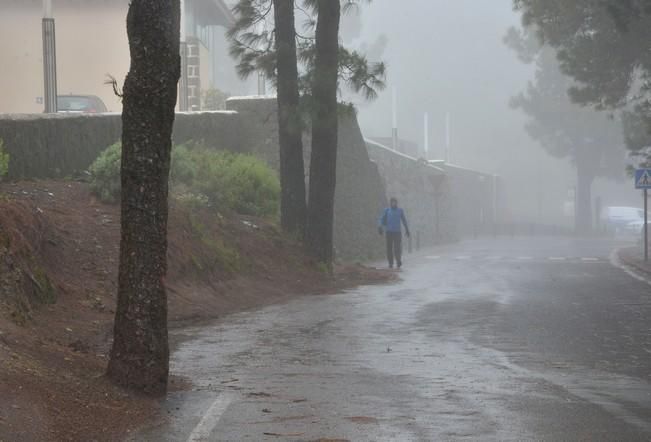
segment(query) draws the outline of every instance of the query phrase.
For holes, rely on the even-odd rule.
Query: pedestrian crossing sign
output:
[[[651,169],[637,169],[635,175],[635,185],[636,189],[651,189]]]

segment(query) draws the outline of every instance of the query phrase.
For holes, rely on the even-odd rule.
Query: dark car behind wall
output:
[[[102,100],[98,97],[93,95],[61,95],[57,97],[57,108],[58,112],[83,113],[103,113],[108,111],[106,106]]]

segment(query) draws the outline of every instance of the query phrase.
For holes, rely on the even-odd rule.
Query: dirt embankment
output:
[[[113,386],[103,378],[110,343],[116,291],[119,239],[119,207],[98,203],[83,183],[46,181],[0,185],[0,440],[115,440],[154,416],[157,409],[155,401],[127,393]],[[335,278],[320,272],[306,259],[298,245],[282,236],[275,226],[264,221],[247,217],[218,215],[204,211],[191,211],[175,204],[170,213],[167,287],[171,326],[215,318],[236,311],[278,302],[295,295],[332,292],[359,284],[391,281],[392,275],[358,266],[340,267]],[[173,380],[171,389],[183,381]]]

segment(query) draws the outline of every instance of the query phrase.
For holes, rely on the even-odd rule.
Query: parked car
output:
[[[631,236],[638,237],[644,224],[644,210],[639,208],[631,207],[605,207],[602,213],[602,222],[608,232],[617,236]]]
[[[106,106],[102,100],[98,97],[93,95],[59,95],[57,98],[57,111],[63,113],[103,113],[108,111]]]

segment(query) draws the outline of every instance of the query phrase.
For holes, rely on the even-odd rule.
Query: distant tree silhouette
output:
[[[516,51],[521,60],[536,65],[535,81],[531,82],[526,90],[511,100],[512,107],[522,110],[529,118],[526,128],[530,136],[537,141],[550,155],[561,158],[568,157],[576,167],[577,175],[575,229],[581,233],[589,233],[592,226],[591,186],[595,178],[601,176],[617,177],[623,175],[625,153],[620,121],[609,113],[588,108],[572,102],[567,92],[576,84],[571,78],[561,72],[556,57],[556,51],[551,47],[542,45],[530,34],[512,29],[504,41]]]

